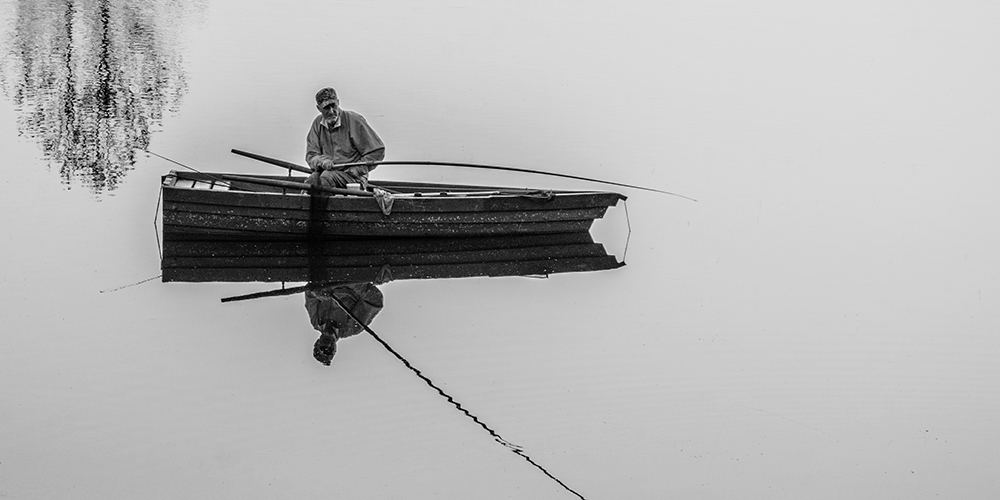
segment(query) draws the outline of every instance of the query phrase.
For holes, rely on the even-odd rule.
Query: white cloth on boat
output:
[[[390,192],[376,187],[377,188],[373,188],[373,194],[375,199],[383,213],[386,216],[390,215],[395,198]]]

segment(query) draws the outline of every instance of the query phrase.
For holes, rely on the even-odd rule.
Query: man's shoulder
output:
[[[365,121],[365,118],[359,113],[355,111],[343,109],[341,111],[341,119],[354,120],[358,120]]]

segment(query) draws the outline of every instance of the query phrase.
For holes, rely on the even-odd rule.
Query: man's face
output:
[[[334,100],[334,101],[327,103],[325,107],[317,107],[323,116],[327,120],[335,120],[339,113],[339,100]]]
[[[338,334],[341,327],[340,323],[335,320],[331,320],[321,325],[321,333],[325,336],[331,336],[335,340]]]

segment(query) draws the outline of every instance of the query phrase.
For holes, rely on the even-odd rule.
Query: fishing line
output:
[[[158,254],[161,261],[163,257],[162,248],[159,237],[159,233],[156,229],[156,224],[159,213],[159,210],[162,198],[162,185],[159,191],[153,220],[154,232],[156,238]],[[142,284],[162,277],[162,274],[130,284],[117,287],[112,289],[104,290],[100,290],[99,293],[112,293],[123,289],[128,288]],[[149,151],[141,150],[154,155],[159,156]],[[168,161],[174,162],[173,161],[168,159]]]
[[[364,323],[357,318],[340,300],[331,295],[330,297],[359,325],[386,349],[421,379],[464,414],[488,432],[497,442],[524,459],[562,487],[582,500],[586,499],[532,459],[521,447],[505,439],[475,415],[465,408],[460,403],[438,386],[405,358],[397,352],[384,340]]]
[[[142,151],[155,156],[161,159],[182,167],[204,176],[205,176],[218,182],[226,183],[228,186],[229,181],[219,176],[203,172],[179,162],[146,149],[139,149]],[[255,191],[252,189],[246,188],[247,191]]]
[[[142,284],[162,277],[162,274],[156,276],[130,284],[107,290],[102,290],[98,293],[110,293]]]
[[[142,151],[155,156],[159,158],[174,164],[190,170],[203,175],[209,175],[202,172],[192,167],[190,167],[177,161],[171,159],[158,154],[147,149],[139,149]]]
[[[622,258],[622,262],[624,263],[626,259],[629,244],[632,230],[631,229],[629,214],[627,206],[627,200],[623,200],[623,205],[626,216],[627,227],[628,229],[625,247]]]
[[[158,252],[161,261],[163,260],[162,243],[161,245],[159,232],[157,229],[157,221],[159,214],[163,191],[162,185],[160,186],[158,198],[154,215],[153,221],[154,229],[154,233],[156,237]]]

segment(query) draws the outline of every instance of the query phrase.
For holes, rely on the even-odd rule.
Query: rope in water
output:
[[[356,317],[338,298],[330,296],[334,301],[356,322],[381,345],[421,379],[464,414],[489,433],[497,442],[524,459],[562,487],[582,500],[586,500],[583,496],[571,488],[535,461],[525,452],[521,446],[514,444],[507,440],[464,407],[456,400],[437,385],[395,350],[375,332]]]

